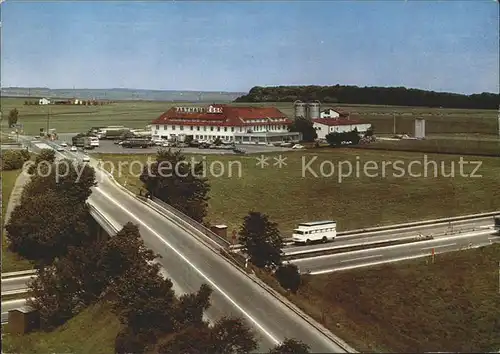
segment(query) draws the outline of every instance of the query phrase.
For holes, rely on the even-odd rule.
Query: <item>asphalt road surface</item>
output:
[[[404,231],[395,229],[397,230],[380,231],[342,236],[337,236],[336,240],[326,243],[319,243],[307,246],[303,245],[292,245],[284,248],[285,254],[299,251],[308,250],[312,251],[328,247],[343,246],[347,246],[355,244],[387,241],[400,238],[422,236],[445,237],[451,235],[455,235],[473,231],[478,231],[494,225],[493,217],[487,217],[481,219],[460,221],[454,222],[444,225],[430,225],[413,227]]]
[[[178,292],[195,292],[204,283],[210,285],[214,291],[210,308],[207,312],[207,317],[212,321],[224,316],[236,316],[244,318],[254,329],[260,341],[259,351],[266,351],[287,337],[299,339],[310,345],[312,352],[346,352],[342,348],[306,322],[299,316],[247,277],[216,253],[210,250],[182,228],[152,210],[122,190],[107,178],[103,178],[101,171],[96,170],[98,184],[88,201],[98,208],[118,228],[130,221],[138,225],[146,246],[163,256],[159,261],[176,286]],[[65,152],[69,156],[81,155]]]
[[[18,291],[26,290],[28,286],[27,285],[30,280],[34,276],[30,275],[26,275],[28,276],[23,276],[4,279],[1,280],[1,294],[4,295],[14,294],[17,290]]]
[[[290,261],[299,267],[301,273],[309,273],[313,275],[329,273],[331,272],[375,265],[430,256],[434,247],[435,254],[454,251],[471,247],[477,247],[489,245],[494,242],[500,242],[500,236],[492,229],[484,229],[484,230],[464,234],[457,236],[442,237],[431,241],[422,241],[414,243],[342,253],[338,254],[320,256],[312,258],[304,258]]]
[[[115,144],[113,140],[100,140],[99,142],[100,146],[92,150],[91,153],[114,154],[154,154],[158,151],[159,147],[143,148],[123,148],[121,145]],[[293,151],[297,151],[290,148],[268,146],[243,144],[245,145],[237,145],[237,147],[242,149],[251,154],[254,153],[261,153]],[[200,154],[222,154],[237,155],[230,149],[210,149],[188,148],[181,148],[180,150],[185,153]],[[58,139],[55,143],[61,143],[64,141],[71,145],[71,138],[77,134],[59,134]]]

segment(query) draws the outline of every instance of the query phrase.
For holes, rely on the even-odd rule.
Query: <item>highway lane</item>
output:
[[[432,225],[420,226],[406,230],[397,230],[379,231],[367,233],[339,236],[332,242],[315,244],[307,246],[305,245],[293,245],[283,248],[285,254],[291,252],[306,250],[313,250],[335,245],[347,245],[367,242],[377,242],[388,241],[392,239],[407,237],[427,236],[442,237],[444,236],[484,229],[494,225],[493,217],[486,218],[470,221],[470,220],[454,222],[448,225]]]
[[[31,275],[26,275],[28,276],[23,276],[4,279],[1,280],[1,294],[4,295],[14,294],[14,293],[19,291],[26,290],[28,285],[28,282],[34,277]]]
[[[306,258],[289,261],[295,264],[300,268],[301,273],[306,273],[309,271],[311,275],[323,274],[337,271],[364,267],[422,257],[430,256],[434,247],[435,254],[454,251],[470,247],[478,247],[491,244],[493,242],[500,242],[500,237],[491,229],[483,230],[457,236],[444,237],[429,241],[423,241],[412,244],[400,245],[349,252],[331,255],[327,255],[311,258]]]
[[[211,251],[183,229],[152,210],[119,188],[100,172],[96,171],[98,183],[89,200],[118,227],[129,221],[139,225],[141,233],[147,247],[151,248],[162,256],[159,262],[174,282],[178,291],[185,292],[197,291],[202,283],[206,283],[214,289],[211,308],[206,312],[211,321],[224,316],[236,316],[245,318],[254,329],[260,341],[259,351],[266,351],[286,337],[299,339],[309,344],[314,352],[345,352],[345,350],[325,336],[318,330],[311,326],[295,313],[239,271],[219,255]],[[58,154],[73,157],[82,153],[76,154],[66,152]]]
[[[14,300],[2,301],[1,308],[1,322],[5,324],[8,320],[8,311],[24,306],[26,302],[26,299],[16,299]]]
[[[185,231],[178,227],[119,189],[110,182],[103,179],[90,198],[90,202],[99,208],[101,212],[110,216],[110,220],[121,225],[129,221],[139,224],[142,236],[146,245],[162,255],[160,262],[170,277],[185,291],[196,291],[203,282],[215,287],[212,299],[212,306],[206,315],[213,320],[224,315],[232,315],[246,318],[258,333],[261,341],[260,351],[265,351],[286,337],[297,338],[309,344],[314,352],[345,352],[340,346],[336,345],[256,284],[238,271],[217,254],[213,253]]]

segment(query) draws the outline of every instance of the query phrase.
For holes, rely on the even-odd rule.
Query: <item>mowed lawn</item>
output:
[[[500,243],[485,247],[437,255],[433,264],[430,258],[396,263],[370,268],[339,272],[326,275],[304,277],[304,284],[297,295],[289,295],[291,300],[361,352],[397,352],[401,353],[434,352],[497,352],[500,348],[500,300],[498,270],[500,258]]]
[[[100,106],[56,105],[35,106],[23,105],[26,99],[1,97],[2,113],[6,116],[11,109],[17,108],[19,112],[19,122],[24,124],[25,133],[31,135],[38,134],[40,128],[46,128],[48,115],[50,127],[62,133],[73,133],[86,131],[93,126],[122,125],[133,128],[142,128],[173,106],[205,106],[210,103],[169,102],[153,101],[120,101],[107,105]],[[436,108],[363,105],[339,105],[323,104],[322,108],[334,107],[349,112],[354,119],[359,119],[373,124],[377,134],[393,133],[394,117],[396,121],[396,132],[413,134],[415,118],[424,118],[426,122],[426,130],[427,134],[453,135],[458,134],[472,134],[484,136],[497,136],[497,110],[444,109]],[[275,106],[290,118],[294,118],[294,112],[293,103],[233,103],[237,106]],[[6,129],[7,120],[2,121],[2,130]]]
[[[262,169],[256,165],[258,155],[236,156],[190,155],[198,161],[206,160],[207,174],[211,186],[208,219],[213,224],[227,224],[230,232],[239,229],[244,216],[251,210],[267,213],[273,221],[277,222],[284,237],[289,237],[298,223],[319,220],[336,220],[340,231],[382,225],[500,210],[500,162],[498,158],[464,157],[464,161],[478,161],[480,165],[473,178],[469,177],[478,164],[465,164],[460,176],[460,156],[448,155],[425,155],[418,153],[375,151],[348,149],[319,149],[282,154],[287,165],[280,168],[274,166],[276,154],[266,154],[271,165]],[[114,173],[117,179],[136,193],[142,185],[138,178],[140,166],[137,162],[132,169],[127,168],[133,160],[145,162],[148,157],[143,155],[98,155],[102,160],[114,165]],[[428,161],[427,177],[423,176],[425,168],[417,163],[424,163],[424,155]],[[444,177],[442,172],[448,175],[453,167],[455,177]],[[438,166],[438,176],[434,177],[433,162]],[[338,166],[342,166],[343,177],[339,180]],[[121,174],[117,169],[118,161],[122,161]],[[349,165],[353,166],[351,176],[347,176]],[[410,171],[407,165],[416,160]],[[304,168],[315,158],[309,169]],[[368,166],[367,175],[363,170],[363,166]],[[402,173],[406,168],[406,175],[399,177]],[[332,164],[335,169],[330,177]],[[323,163],[323,176],[320,172]],[[382,168],[385,163],[385,174]],[[213,173],[209,173],[212,165]]]
[[[7,334],[2,340],[2,351],[12,353],[31,353],[35,354],[58,353],[85,353],[106,354],[114,352],[114,344],[116,336],[122,327],[117,317],[112,313],[110,304],[102,302],[89,307],[63,325],[51,332],[35,332],[22,336]],[[8,334],[8,324],[6,332]]]
[[[2,273],[7,272],[19,271],[33,268],[32,265],[27,260],[23,259],[8,249],[8,245],[4,228],[5,224],[5,215],[10,195],[15,184],[15,182],[21,171],[22,170],[13,170],[11,171],[2,171],[2,222],[4,223],[1,228],[2,238]]]

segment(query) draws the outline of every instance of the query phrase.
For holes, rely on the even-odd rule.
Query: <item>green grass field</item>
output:
[[[51,332],[36,332],[21,336],[7,334],[2,339],[2,352],[11,353],[31,353],[35,354],[58,353],[79,353],[108,354],[114,352],[114,343],[116,336],[121,328],[118,318],[112,313],[110,305],[103,303],[99,303],[91,306],[62,326]],[[5,332],[8,332],[8,324]]]
[[[438,138],[422,140],[396,140],[398,141],[379,140],[373,143],[364,145],[357,146],[357,148],[379,150],[413,151],[427,153],[443,153],[469,155],[478,155],[495,156],[500,157],[500,139],[492,140],[494,139],[461,139],[457,137],[456,139],[448,139]]]
[[[428,167],[428,177],[398,177],[398,171],[387,164],[400,161],[397,165],[404,166],[415,160],[423,162],[424,154],[401,152],[326,148],[301,152],[285,153],[287,166],[281,169],[274,167],[261,168],[256,166],[256,156],[206,156],[207,167],[215,160],[221,161],[225,170],[224,176],[218,178],[208,173],[211,187],[208,218],[211,223],[228,225],[230,231],[239,229],[243,218],[251,209],[268,214],[272,220],[278,223],[281,231],[285,237],[290,237],[293,229],[300,222],[329,219],[337,220],[339,230],[344,230],[460,215],[500,210],[500,163],[498,158],[481,158],[473,157],[464,159],[471,161],[481,160],[481,165],[477,174],[482,174],[481,178],[460,177],[459,156],[449,155],[427,155],[427,161],[435,161],[439,170],[444,166],[445,173],[449,173],[453,162],[457,177],[443,177],[440,170],[436,179],[432,165]],[[100,159],[114,165],[114,173],[117,180],[137,193],[141,185],[138,177],[140,168],[137,164],[129,168],[133,160],[146,161],[147,155],[99,155]],[[323,161],[337,163],[344,161],[344,167],[349,161],[353,168],[353,176],[345,178],[339,182],[337,170],[332,177],[320,177],[320,166]],[[319,177],[315,177],[308,172],[302,177],[302,157],[306,163],[317,156],[311,167]],[[372,160],[379,166],[376,171],[369,170],[367,176],[363,172],[363,165]],[[412,172],[414,176],[425,173],[424,167],[414,166]],[[465,165],[463,173],[470,174],[475,167]],[[241,178],[238,178],[237,162],[241,163]],[[120,174],[117,166],[120,161],[124,161]],[[356,162],[359,162],[359,179],[356,175]],[[387,165],[383,178],[382,163]],[[200,161],[203,156],[192,155]],[[371,177],[378,170],[379,177]],[[269,154],[272,163],[274,154]],[[215,173],[222,172],[214,168]],[[229,169],[230,162],[234,168]]]
[[[287,295],[293,302],[361,352],[397,352],[401,353],[432,352],[497,352],[500,348],[500,300],[498,272],[500,257],[500,244],[482,248],[437,255],[434,264],[429,258],[390,264],[377,267],[334,273],[327,275],[305,277],[303,286],[296,295]],[[264,275],[268,282],[279,288],[275,280]]]
[[[91,126],[115,125],[119,124],[134,128],[141,128],[173,106],[180,105],[201,106],[207,103],[141,102],[124,101],[102,106],[68,106],[64,105],[34,106],[23,105],[26,99],[2,97],[1,101],[3,116],[2,129],[6,129],[8,111],[16,107],[20,113],[20,123],[24,124],[26,134],[37,134],[40,128],[46,128],[48,115],[50,109],[50,127],[55,129],[59,132],[79,132],[88,130]],[[497,112],[493,110],[474,110],[387,106],[353,105],[332,105],[351,113],[352,117],[373,123],[376,133],[392,133],[394,116],[396,117],[396,129],[398,133],[408,133],[413,134],[414,121],[415,117],[422,117],[426,119],[426,130],[428,134],[456,134],[463,133],[490,136],[497,134]],[[294,115],[292,103],[247,104],[239,103],[234,105],[275,106],[292,119]],[[325,108],[333,106],[324,104]]]
[[[3,224],[1,229],[2,235],[2,272],[11,272],[24,270],[33,268],[30,262],[20,257],[8,249],[7,241],[5,235],[4,225]],[[14,170],[12,171],[2,171],[2,221],[4,221],[5,214],[9,198],[17,178],[21,171],[22,170]]]

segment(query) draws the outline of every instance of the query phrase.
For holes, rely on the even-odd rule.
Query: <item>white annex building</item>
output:
[[[175,139],[182,135],[189,136],[196,140],[203,141],[214,141],[217,137],[226,142],[233,142],[239,144],[263,144],[283,142],[298,142],[301,138],[300,133],[289,132],[288,128],[293,122],[275,107],[238,107],[219,104],[213,104],[207,107],[173,107],[152,122],[151,129],[153,138]]]
[[[366,123],[350,118],[348,113],[347,113],[329,108],[320,112],[320,117],[322,118],[313,119],[313,126],[316,131],[318,139],[324,140],[328,134],[337,132],[338,133],[348,132],[356,129],[360,135],[364,135],[371,126],[371,123]]]
[[[40,99],[39,100],[39,105],[46,105],[50,104],[50,100],[46,98],[42,98]]]

